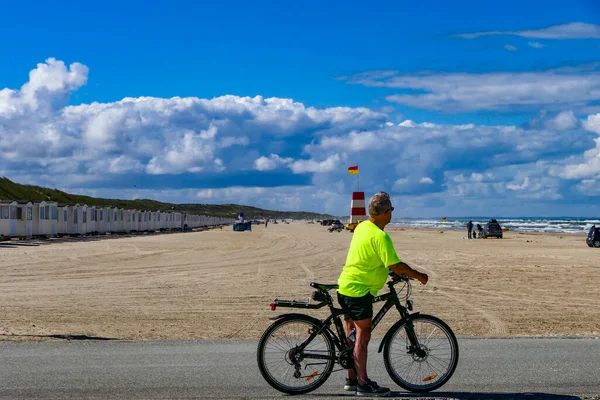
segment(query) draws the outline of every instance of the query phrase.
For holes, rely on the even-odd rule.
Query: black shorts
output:
[[[369,293],[361,297],[351,297],[338,293],[338,301],[345,311],[344,318],[357,321],[365,319],[371,319],[373,316],[373,300],[374,296]]]

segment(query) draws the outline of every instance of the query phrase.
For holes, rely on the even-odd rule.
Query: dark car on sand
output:
[[[593,247],[600,248],[600,228],[596,228],[595,226],[589,230],[586,242],[589,247]]]
[[[483,238],[494,237],[501,239],[503,238],[503,232],[501,227],[499,223],[494,219],[490,219],[488,223],[485,226],[481,234],[482,239]]]

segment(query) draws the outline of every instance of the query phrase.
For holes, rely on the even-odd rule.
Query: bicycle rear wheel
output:
[[[403,320],[395,324],[390,330],[394,332],[384,346],[384,363],[390,377],[401,387],[412,392],[427,392],[439,388],[447,382],[454,372],[458,362],[459,353],[457,340],[454,334],[447,324],[435,317],[427,315],[417,315],[411,318],[415,335],[418,341],[420,353],[412,346],[407,333],[407,322]]]
[[[260,371],[265,380],[273,387],[282,392],[290,394],[302,394],[314,390],[323,384],[328,378],[334,366],[335,349],[331,337],[325,332],[318,334],[301,352],[298,348],[310,335],[313,331],[317,330],[319,321],[309,316],[296,314],[283,317],[267,328],[259,342],[257,352],[257,360]],[[331,357],[328,359],[321,359],[311,358],[310,355]]]

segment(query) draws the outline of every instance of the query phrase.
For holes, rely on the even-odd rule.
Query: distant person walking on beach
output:
[[[468,239],[471,239],[472,237],[473,226],[473,222],[471,220],[467,223],[468,235]]]
[[[478,233],[478,237],[481,238],[482,230],[483,232],[483,227],[479,224],[477,224],[476,227]]]
[[[268,217],[265,221],[265,228],[266,228],[269,222],[269,218]]]
[[[338,280],[338,300],[345,312],[344,316],[347,333],[355,328],[355,340],[354,355],[355,369],[349,369],[344,389],[348,391],[355,391],[356,396],[385,396],[390,393],[390,389],[378,386],[376,382],[370,380],[367,373],[367,349],[371,336],[371,325],[373,313],[373,299],[384,285],[388,277],[389,269],[400,275],[404,274],[426,284],[428,280],[428,275],[417,271],[399,259],[390,236],[384,232],[384,227],[391,222],[393,209],[389,194],[383,192],[379,192],[371,198],[369,205],[369,219],[360,223],[355,229],[347,256],[346,263]]]

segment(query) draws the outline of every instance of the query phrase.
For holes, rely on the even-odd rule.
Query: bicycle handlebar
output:
[[[400,282],[409,282],[409,280],[414,280],[414,278],[408,277],[409,276],[405,274],[399,275],[394,272],[395,271],[389,270],[391,271],[387,274],[392,278],[392,281],[394,284]]]

